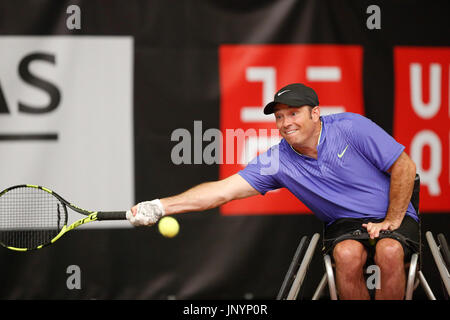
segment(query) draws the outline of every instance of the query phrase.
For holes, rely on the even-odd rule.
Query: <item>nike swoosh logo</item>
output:
[[[286,92],[290,91],[292,90],[285,90],[283,91],[278,93],[277,96],[279,96]]]
[[[343,151],[341,151],[343,152],[339,154],[338,152],[338,157],[341,158],[342,158],[346,151],[348,147],[348,144]]]

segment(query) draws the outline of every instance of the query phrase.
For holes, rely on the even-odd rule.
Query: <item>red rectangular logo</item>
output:
[[[264,115],[262,110],[265,105],[272,100],[276,91],[289,83],[302,83],[313,88],[318,93],[321,115],[340,112],[354,112],[364,115],[362,84],[362,50],[361,46],[335,45],[222,45],[219,50],[219,68],[221,97],[220,110],[220,129],[223,134],[223,162],[220,166],[219,179],[226,178],[244,168],[246,164],[260,153],[266,151],[270,146],[279,142],[280,138],[273,115]],[[285,189],[271,191],[265,195],[230,202],[220,208],[223,214],[271,214],[304,213],[311,212],[301,202]]]
[[[433,212],[450,210],[450,182],[449,161],[450,117],[449,86],[450,48],[404,47],[395,47],[394,52],[395,74],[395,103],[394,136],[399,142],[405,145],[406,151],[417,165],[417,171],[421,177],[421,190],[420,205],[421,211]]]

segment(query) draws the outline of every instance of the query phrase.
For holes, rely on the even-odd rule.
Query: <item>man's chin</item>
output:
[[[283,138],[291,145],[296,143],[298,139],[298,138],[294,136],[284,135]]]
[[[286,141],[289,145],[294,146],[296,145],[296,141],[293,139],[286,139]]]

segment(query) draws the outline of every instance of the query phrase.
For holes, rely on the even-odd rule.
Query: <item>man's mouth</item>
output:
[[[285,131],[285,134],[288,135],[295,134],[293,133],[297,132],[297,129],[295,129],[291,130]]]

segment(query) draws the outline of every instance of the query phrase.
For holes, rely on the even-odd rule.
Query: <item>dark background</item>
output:
[[[327,1],[319,0],[297,1],[291,0],[269,1],[131,0],[87,1],[0,0],[0,35],[129,35],[134,37],[134,110],[136,202],[173,195],[199,183],[218,179],[218,165],[173,165],[169,155],[175,143],[170,141],[170,134],[177,128],[193,128],[193,120],[203,120],[203,130],[219,127],[220,99],[218,65],[218,49],[221,44],[355,44],[363,46],[363,81],[365,114],[388,132],[392,133],[394,106],[393,48],[397,45],[426,46],[450,46],[449,1]],[[0,250],[0,298],[7,299],[272,299],[276,296],[301,236],[322,232],[322,223],[312,215],[223,216],[215,209],[204,213],[183,214],[176,216],[182,227],[179,235],[172,239],[163,238],[155,228],[74,231],[51,247],[26,254]],[[423,212],[422,217],[422,232],[430,230],[435,234],[444,233],[449,240],[450,216],[448,212],[436,213]],[[423,272],[438,299],[443,297],[438,273],[427,246],[424,242]],[[315,255],[301,296],[310,298],[324,271],[319,255]],[[82,28],[78,31],[70,31],[65,27],[66,9],[70,4],[79,4],[82,14]],[[82,272],[82,289],[69,291],[66,286],[68,265],[78,265]],[[368,30],[366,8],[373,3],[381,7],[381,30]],[[420,287],[414,295],[419,299],[426,299]]]

